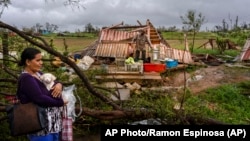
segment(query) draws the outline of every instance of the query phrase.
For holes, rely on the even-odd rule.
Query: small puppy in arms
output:
[[[56,78],[53,74],[49,73],[45,73],[41,75],[40,78],[41,80],[44,84],[49,91],[53,86],[55,82],[53,82],[57,79]]]

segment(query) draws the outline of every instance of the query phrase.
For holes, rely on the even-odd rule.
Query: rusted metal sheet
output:
[[[188,51],[176,49],[173,49],[173,59],[177,59],[179,63],[180,62],[185,63],[190,64],[188,63],[193,63],[193,60],[190,52]]]
[[[193,63],[193,60],[190,52],[188,51],[186,51],[182,50],[169,47],[164,44],[160,44],[162,43],[158,44],[155,44],[154,47],[158,47],[160,51],[159,50],[160,54],[159,52],[159,58],[162,59],[169,58],[178,60],[178,62],[185,63]]]
[[[95,52],[94,56],[107,57],[113,57],[118,58],[116,57],[122,58],[126,58],[127,56],[129,45],[126,43],[100,43],[100,45],[99,43]]]
[[[240,57],[240,61],[249,60],[250,60],[250,39],[248,39],[245,44],[241,52]]]
[[[136,32],[131,32],[118,30],[110,29],[105,29],[101,31],[100,43],[102,41],[119,41],[132,38],[135,36]]]
[[[250,48],[247,50],[246,51],[244,55],[242,60],[244,61],[245,60],[250,60]]]

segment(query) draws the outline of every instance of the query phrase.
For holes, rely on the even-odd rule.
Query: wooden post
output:
[[[185,50],[188,51],[189,51],[189,48],[187,39],[186,34],[184,34],[185,46]]]

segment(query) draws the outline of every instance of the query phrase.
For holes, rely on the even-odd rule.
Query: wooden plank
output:
[[[125,80],[130,79],[145,80],[162,80],[161,75],[160,77],[159,72],[157,76],[156,73],[152,75],[147,74],[146,76],[145,74],[143,75],[137,74],[139,75],[130,74],[130,75],[128,74],[124,75],[126,74],[121,74],[105,75],[98,75],[94,77],[97,79],[118,79]]]

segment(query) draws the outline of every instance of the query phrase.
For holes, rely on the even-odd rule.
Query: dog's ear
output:
[[[53,81],[57,79],[56,78],[54,75],[51,75],[51,77]]]

